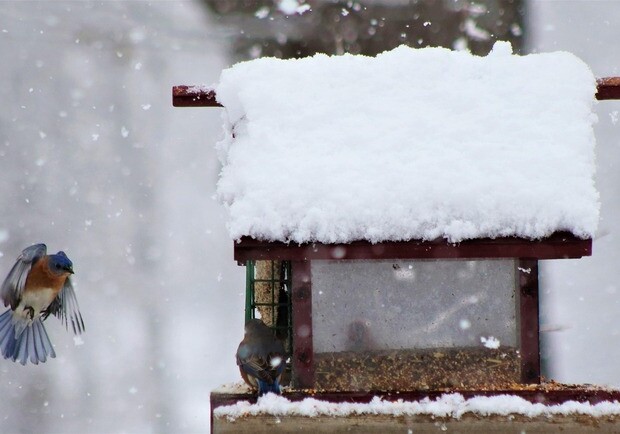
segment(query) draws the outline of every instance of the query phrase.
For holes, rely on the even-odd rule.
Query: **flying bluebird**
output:
[[[279,381],[286,364],[284,347],[281,341],[276,338],[273,331],[259,319],[250,319],[245,326],[245,335],[238,348],[236,358],[241,375],[246,383],[258,391],[259,397],[269,392],[280,393]]]
[[[42,322],[51,314],[56,315],[67,328],[70,321],[74,334],[80,334],[85,330],[75,294],[69,277],[73,272],[73,264],[63,251],[48,256],[46,244],[35,244],[23,250],[0,288],[0,295],[5,306],[11,307],[0,316],[0,350],[5,359],[11,359],[25,365],[29,359],[33,364],[46,361],[47,357],[55,357],[54,349]]]

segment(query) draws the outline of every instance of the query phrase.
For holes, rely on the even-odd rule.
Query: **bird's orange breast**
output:
[[[59,275],[55,274],[49,269],[48,262],[48,258],[44,257],[37,261],[32,267],[28,275],[25,285],[25,290],[30,291],[35,290],[33,291],[51,288],[55,296],[59,293],[63,286],[67,277],[66,275]]]

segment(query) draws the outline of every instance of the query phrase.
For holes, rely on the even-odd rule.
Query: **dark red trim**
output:
[[[215,90],[192,86],[180,85],[178,86],[173,86],[172,91],[172,103],[174,107],[223,107],[216,99]]]
[[[179,85],[173,87],[172,100],[174,107],[223,107],[216,100],[215,90],[195,86]],[[599,100],[605,100],[620,99],[620,77],[606,77],[597,79],[597,91],[594,97]]]
[[[620,77],[608,77],[604,78],[597,79],[597,92],[595,96],[597,100],[615,100],[620,99]]]
[[[521,362],[521,382],[527,384],[537,384],[541,382],[540,361],[539,328],[538,261],[530,259],[522,259],[518,261],[517,277],[518,287],[520,289],[519,306],[519,324],[520,340]]]
[[[589,388],[585,386],[566,386],[554,385],[547,389],[543,386],[529,389],[467,390],[456,389],[425,391],[395,392],[332,392],[310,393],[300,391],[286,392],[282,395],[292,401],[300,401],[309,397],[330,402],[342,402],[369,403],[376,395],[387,401],[395,401],[401,399],[405,401],[417,401],[427,398],[434,400],[447,393],[458,393],[467,398],[478,396],[516,395],[532,403],[542,403],[548,405],[561,404],[568,401],[574,401],[594,404],[605,401],[620,401],[620,390]],[[257,399],[256,394],[229,394],[212,392],[210,397],[211,405],[211,410],[220,406],[231,405],[241,401],[248,401],[255,404]]]
[[[291,261],[292,289],[291,293],[292,303],[292,320],[293,338],[292,371],[292,381],[293,387],[300,388],[309,388],[313,387],[314,381],[314,359],[312,325],[312,297],[311,274],[310,262],[302,261]]]
[[[347,244],[334,244],[310,243],[302,244],[260,241],[249,237],[242,237],[234,246],[234,259],[241,264],[248,260],[295,260],[302,261],[320,259],[439,259],[472,258],[520,258],[543,259],[578,258],[592,255],[592,239],[579,239],[568,232],[559,232],[541,240],[528,240],[516,238],[504,238],[467,240],[457,244],[452,244],[443,239],[431,241],[416,241],[386,242],[374,244],[366,241],[358,241]]]

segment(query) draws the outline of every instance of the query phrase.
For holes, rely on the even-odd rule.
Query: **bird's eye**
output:
[[[56,266],[55,266],[58,270],[59,268],[60,270],[61,266],[60,264],[56,264]]]

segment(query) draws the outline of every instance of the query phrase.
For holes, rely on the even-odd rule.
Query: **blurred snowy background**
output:
[[[36,242],[46,242],[50,251],[65,250],[75,263],[77,292],[87,330],[82,342],[73,340],[54,318],[46,323],[59,356],[44,365],[23,367],[0,359],[0,419],[3,432],[207,432],[209,421],[209,390],[222,383],[239,380],[233,354],[242,335],[244,270],[232,261],[232,244],[224,229],[224,211],[212,198],[219,169],[213,146],[222,133],[218,109],[171,107],[172,84],[209,84],[217,81],[221,69],[242,58],[278,52],[267,43],[246,42],[238,36],[250,30],[259,35],[267,22],[278,43],[285,45],[297,32],[275,7],[246,11],[246,19],[230,19],[232,6],[242,1],[206,1],[75,1],[0,1],[0,274],[2,279],[23,247]],[[618,284],[615,279],[620,241],[617,224],[620,146],[619,103],[606,101],[597,104],[598,182],[602,203],[602,219],[592,258],[544,264],[542,277],[544,344],[546,376],[569,382],[590,382],[620,386],[620,373],[613,362],[620,357]],[[532,0],[524,3],[521,25],[510,27],[511,34],[524,37],[523,51],[569,50],[586,61],[598,77],[620,75],[620,1],[552,1]],[[504,13],[495,1],[443,0],[446,10],[467,9],[479,22],[465,20],[459,27],[466,37],[453,37],[452,46],[483,49],[499,32],[483,30],[485,16]],[[364,17],[358,1],[343,1],[333,21],[346,24],[346,17]],[[355,34],[342,25],[333,51],[356,51]],[[382,26],[380,17],[372,17],[374,30],[363,33],[368,45]],[[373,0],[366,3],[387,8],[408,2],[392,0]],[[428,25],[429,39],[443,35],[437,21]],[[410,41],[415,47],[427,41]]]

